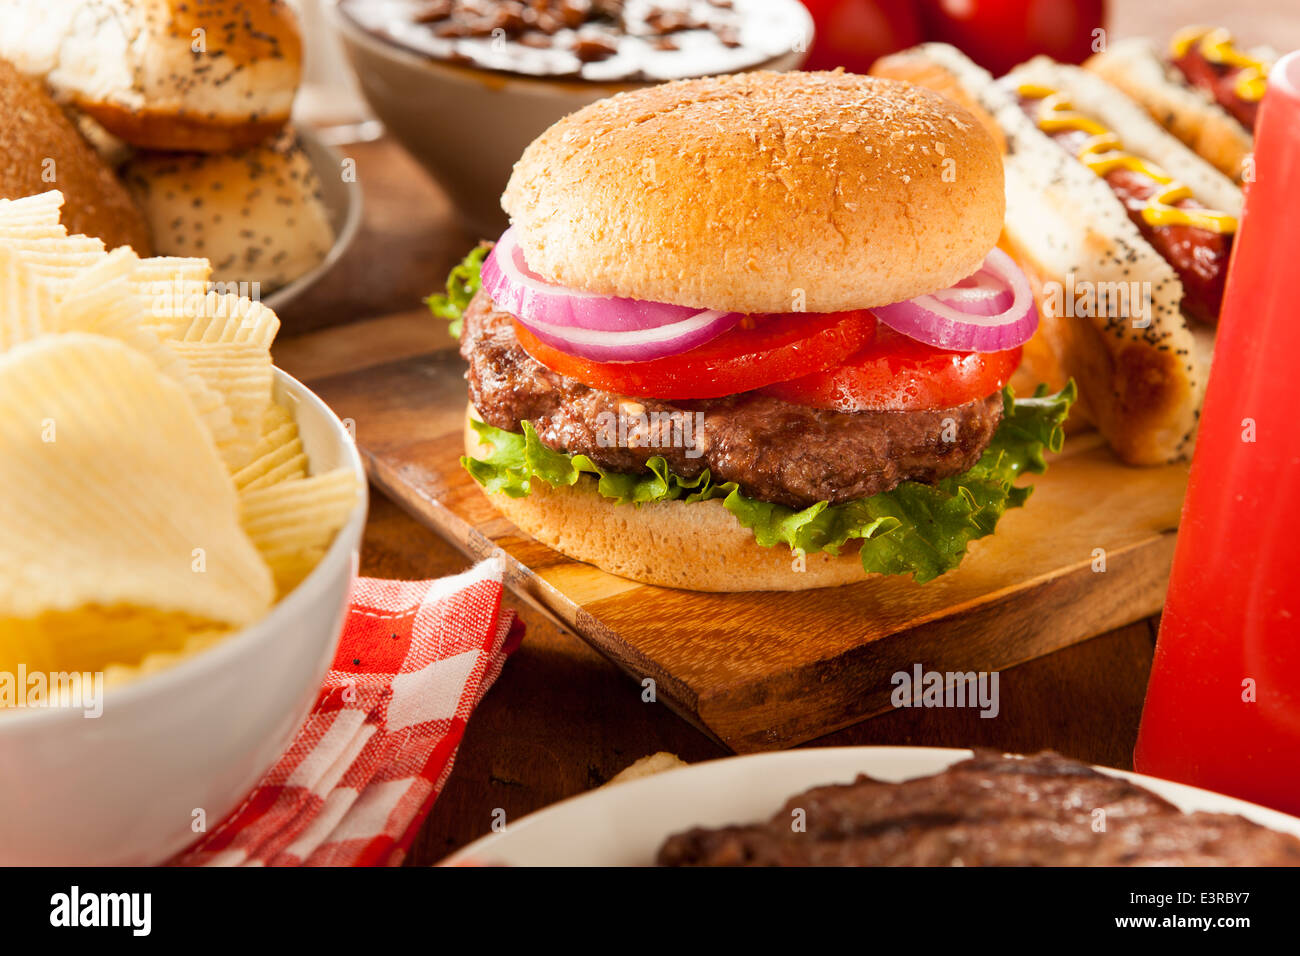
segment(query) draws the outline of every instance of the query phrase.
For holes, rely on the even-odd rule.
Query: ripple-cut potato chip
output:
[[[263,415],[272,402],[273,373],[270,353],[265,347],[248,343],[197,343],[174,341],[168,346],[206,386],[221,395],[232,416],[239,440],[251,447],[259,438]]]
[[[63,194],[55,189],[44,193],[12,200],[0,198],[0,239],[28,239],[58,237],[66,235],[66,231],[60,222],[60,210],[64,201]]]
[[[161,342],[157,335],[141,326],[141,316],[145,307],[145,301],[130,284],[130,278],[139,259],[128,247],[121,247],[99,259],[96,263],[62,284],[51,331],[64,332],[83,332],[115,338],[151,356],[160,369],[177,361],[173,355],[157,355],[161,348]]]
[[[19,253],[0,240],[0,352],[31,339],[48,330],[53,318],[53,304],[49,292],[26,266]]]
[[[103,606],[89,605],[69,611],[47,611],[34,617],[0,619],[0,673],[15,673],[21,665],[28,672],[54,673],[70,671],[102,671],[125,662],[137,662],[156,652],[176,653],[185,650],[196,636],[210,637],[229,633],[230,628],[217,626],[211,621],[179,612],[168,612],[132,605]]]
[[[0,620],[37,618],[49,612],[71,612],[88,606],[145,608],[232,627],[249,624],[266,614],[274,595],[272,575],[241,524],[240,501],[211,436],[180,385],[163,375],[148,358],[118,341],[80,333],[38,338],[0,355],[0,587]]]
[[[211,274],[211,264],[205,259],[174,257],[157,257],[139,261],[132,278],[136,291],[145,297],[148,303],[143,322],[164,338],[175,338],[189,325],[192,317],[200,312],[208,291]]]
[[[258,345],[269,350],[281,323],[274,312],[260,303],[231,293],[219,293],[214,291],[208,293],[192,314],[187,314],[188,323],[178,323],[174,339],[187,342],[228,343],[246,343]]]
[[[166,644],[149,650],[137,665],[114,663],[104,667],[104,686],[106,690],[120,686],[144,676],[162,671],[187,658],[211,647],[229,635],[229,631],[210,631],[188,633],[179,648],[172,648]]]
[[[243,526],[274,573],[278,592],[283,594],[292,589],[310,571],[355,507],[359,491],[355,476],[350,469],[341,468],[326,473],[243,492],[240,498]]]
[[[56,190],[42,194],[12,201],[0,200],[0,239],[17,252],[34,276],[46,286],[55,300],[61,298],[64,285],[75,278],[84,270],[94,265],[106,255],[102,240],[82,235],[68,236],[58,219],[64,196]]]
[[[106,255],[103,243],[99,240],[84,236],[68,236],[53,238],[6,240],[22,257],[29,269],[49,288],[55,299],[61,298],[65,285],[76,278],[80,273],[96,264]]]
[[[256,438],[251,424],[236,421],[237,411],[227,402],[226,397],[192,361],[164,344],[156,332],[142,323],[147,307],[145,297],[139,293],[133,281],[140,261],[129,248],[121,246],[66,284],[51,330],[63,332],[85,332],[117,339],[149,357],[160,370],[184,387],[211,433],[228,465],[246,452]],[[238,414],[256,419],[270,398],[269,352],[266,358],[266,393],[259,406],[238,408]]]
[[[294,478],[305,478],[308,473],[309,463],[291,413],[281,405],[273,403],[264,412],[260,438],[247,461],[242,463],[233,473],[234,484],[241,492],[265,487]]]

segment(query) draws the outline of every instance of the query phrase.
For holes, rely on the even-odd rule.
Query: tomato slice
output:
[[[881,323],[870,343],[837,367],[764,387],[763,392],[792,403],[845,412],[872,410],[917,410],[946,408],[981,399],[1001,389],[1020,363],[1021,348],[989,353],[948,351],[929,346],[896,332]]]
[[[723,397],[826,369],[840,363],[870,340],[876,328],[876,318],[867,310],[832,313],[800,313],[750,317],[729,331],[689,351],[644,362],[600,362],[570,355],[540,341],[518,322],[514,322],[515,335],[526,352],[547,368],[592,387],[635,397],[667,399],[691,399]]]

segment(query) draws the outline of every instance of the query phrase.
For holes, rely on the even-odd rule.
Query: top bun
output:
[[[753,73],[667,83],[598,101],[554,124],[525,150],[502,197],[529,267],[550,281],[597,293],[738,312],[836,311],[887,304],[948,287],[976,271],[999,237],[1004,213],[1003,170],[998,148],[987,131],[965,109],[935,93],[900,82],[836,72]]]
[[[0,54],[25,74],[44,80],[58,100],[71,103],[125,142],[142,148],[218,152],[254,145],[278,131],[288,119],[301,72],[302,45],[296,16],[285,0],[96,0],[89,2],[38,0],[6,0],[0,22]]]

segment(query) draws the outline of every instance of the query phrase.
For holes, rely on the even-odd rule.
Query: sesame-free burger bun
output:
[[[836,311],[887,304],[948,287],[976,271],[997,240],[1004,214],[1003,169],[998,147],[988,132],[962,107],[931,91],[896,81],[840,73],[751,73],[662,84],[600,100],[559,121],[528,146],[502,196],[530,269],[553,282],[601,294],[739,312]]]
[[[489,501],[518,528],[562,554],[624,578],[655,585],[711,592],[731,592],[764,590],[795,591],[843,585],[863,581],[865,576],[857,547],[846,546],[838,556],[815,552],[798,559],[787,546],[762,547],[756,543],[753,532],[740,524],[718,499],[700,502],[661,501],[637,505],[619,504],[597,492],[595,477],[583,476],[575,485],[554,487],[539,479],[533,479],[530,494],[522,498],[490,493]],[[481,459],[490,456],[492,448],[481,443],[468,421],[479,417],[472,404],[467,409],[465,432],[466,455]]]

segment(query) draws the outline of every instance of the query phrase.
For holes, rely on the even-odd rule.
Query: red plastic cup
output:
[[[1139,772],[1180,781],[1300,814],[1300,53],[1281,58],[1272,71],[1257,122],[1253,182],[1248,182],[1242,221],[1232,257],[1212,368],[1134,760]]]

